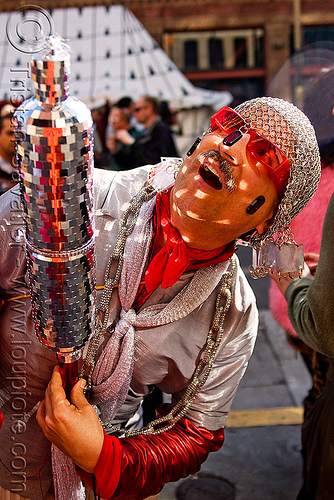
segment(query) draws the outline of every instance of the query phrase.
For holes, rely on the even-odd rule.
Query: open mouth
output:
[[[221,190],[222,188],[223,187],[217,171],[209,164],[206,162],[201,165],[199,170],[199,174],[206,183],[211,187],[217,190]]]

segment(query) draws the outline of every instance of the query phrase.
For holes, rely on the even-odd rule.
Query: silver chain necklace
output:
[[[186,413],[198,393],[207,380],[211,370],[215,356],[222,340],[224,332],[224,321],[231,303],[231,286],[236,266],[235,259],[233,255],[230,260],[230,270],[223,274],[220,289],[216,299],[215,312],[203,351],[193,376],[182,398],[170,411],[167,415],[160,417],[149,423],[146,427],[129,431],[101,421],[101,423],[108,433],[114,433],[126,437],[142,434],[146,435],[158,434],[172,428]],[[87,380],[86,391],[90,390],[92,386],[92,376],[96,361],[96,355],[105,331],[111,333],[112,328],[108,323],[108,312],[113,291],[118,284],[122,272],[124,247],[128,237],[132,233],[138,218],[139,212],[143,204],[155,196],[158,192],[150,185],[146,185],[133,199],[122,217],[114,249],[108,261],[105,276],[105,284],[97,314],[95,333],[90,340],[80,377],[86,376]],[[110,276],[113,263],[117,266],[114,277]]]

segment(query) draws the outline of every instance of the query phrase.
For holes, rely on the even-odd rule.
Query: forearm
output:
[[[216,451],[223,445],[224,433],[223,429],[216,431],[211,431],[194,426],[189,420],[184,418],[171,429],[160,434],[151,436],[141,435],[119,440],[121,451],[121,464],[118,484],[115,491],[115,483],[117,479],[113,460],[103,464],[100,459],[95,471],[96,489],[103,498],[110,498],[117,500],[140,500],[159,492],[167,481],[175,481],[199,470],[201,465],[211,451]],[[108,447],[114,448],[114,437],[106,436],[102,454],[108,455]],[[83,480],[90,482],[85,474],[80,474]]]
[[[294,328],[301,339],[315,350],[317,350],[317,332],[312,314],[307,299],[307,294],[312,281],[309,279],[304,278],[304,279],[293,281],[288,287],[285,294],[288,306],[288,316]]]

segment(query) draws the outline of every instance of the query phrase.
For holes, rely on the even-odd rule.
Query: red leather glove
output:
[[[100,458],[94,472],[95,477],[96,491],[104,498],[111,498],[115,500],[141,500],[158,493],[166,482],[178,480],[198,471],[210,452],[216,451],[222,446],[224,439],[224,430],[210,431],[201,427],[197,427],[187,419],[183,418],[169,430],[157,435],[142,435],[119,439],[121,450],[121,469],[117,468],[118,459],[115,454],[116,437],[106,436]],[[91,482],[85,475],[80,472],[81,478],[91,486]],[[106,461],[102,459],[102,455],[106,457],[116,457],[116,462],[114,459]],[[107,450],[111,448],[112,454]]]

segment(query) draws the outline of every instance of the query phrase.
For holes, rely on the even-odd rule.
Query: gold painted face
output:
[[[172,204],[171,208],[173,213],[186,218],[210,224],[215,232],[226,231],[232,235],[229,241],[256,227],[262,233],[268,225],[268,221],[274,216],[277,203],[277,194],[274,181],[269,170],[247,153],[246,147],[249,139],[249,134],[244,134],[233,146],[226,146],[222,141],[227,134],[220,130],[215,130],[204,137],[195,150],[183,163],[178,174],[173,190]],[[247,208],[258,196],[264,196],[266,202],[253,214],[247,214]]]

